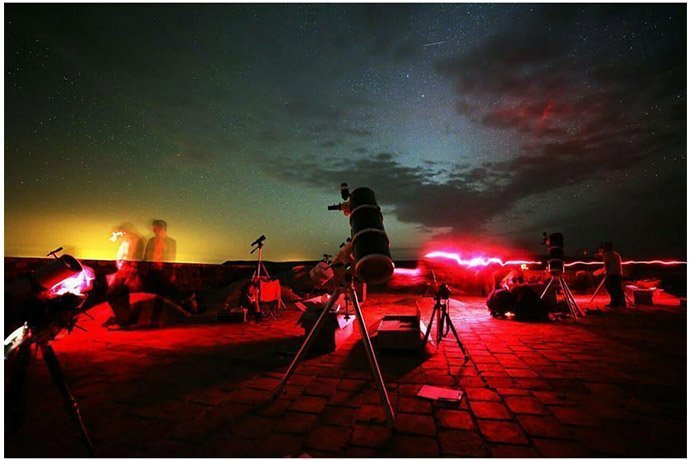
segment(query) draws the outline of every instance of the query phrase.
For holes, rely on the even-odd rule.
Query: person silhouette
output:
[[[155,236],[149,239],[145,251],[144,260],[152,262],[160,268],[162,268],[162,263],[167,262],[174,262],[176,255],[176,242],[173,238],[169,237],[167,231],[168,227],[165,220],[157,219],[152,222],[152,230]]]
[[[601,255],[603,262],[603,267],[593,273],[596,275],[605,274],[605,286],[610,296],[610,303],[606,306],[611,307],[626,307],[626,301],[624,292],[622,288],[622,280],[623,274],[621,258],[620,254],[614,250],[614,246],[613,242],[605,242],[603,245]]]

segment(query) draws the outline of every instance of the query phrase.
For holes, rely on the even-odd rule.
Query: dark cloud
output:
[[[351,127],[349,128],[345,128],[343,131],[347,134],[358,137],[367,137],[372,135],[372,132],[366,129],[353,128]]]
[[[625,48],[631,41],[622,39],[646,22],[658,23],[670,13],[655,7],[624,7],[607,12],[617,16],[624,24],[619,31],[603,35],[582,30],[584,24],[600,23],[600,30],[609,26],[599,15],[603,10],[586,6],[579,10],[546,7],[541,15],[523,30],[514,30],[494,37],[454,59],[441,60],[436,67],[440,73],[456,80],[458,95],[456,106],[459,114],[486,127],[520,136],[515,155],[511,160],[490,165],[489,171],[511,173],[511,178],[497,197],[512,201],[596,178],[603,178],[618,170],[629,169],[660,154],[684,150],[685,142],[685,53],[684,27],[680,8],[673,6],[675,22],[668,31],[658,34],[646,34],[637,45],[646,49],[642,51]],[[489,173],[488,168],[471,170],[465,177],[472,180]],[[557,29],[562,32],[554,35],[549,29]],[[596,53],[590,47],[598,45]]]
[[[464,176],[462,180],[453,180],[442,184],[432,183],[428,180],[429,170],[424,167],[410,167],[399,164],[391,152],[384,152],[365,158],[346,161],[324,158],[317,160],[308,160],[284,157],[264,157],[263,167],[271,173],[285,180],[306,183],[324,190],[333,190],[334,185],[345,181],[355,186],[363,185],[373,187],[378,195],[381,205],[390,205],[399,219],[404,222],[421,223],[430,227],[445,227],[450,226],[463,230],[475,230],[504,207],[503,203],[495,200],[489,201],[491,193],[487,191],[482,192],[478,189],[487,189],[484,183],[488,180],[486,176],[470,178]],[[487,203],[479,207],[476,203]]]
[[[328,140],[326,141],[321,143],[320,146],[324,148],[330,148],[335,147],[341,143],[340,141],[334,140]]]
[[[647,164],[662,155],[685,151],[685,52],[683,7],[672,6],[670,11],[642,6],[617,8],[613,11],[585,6],[579,9],[547,7],[523,28],[495,35],[455,58],[442,60],[435,65],[438,72],[455,81],[458,99],[455,106],[459,115],[500,134],[509,135],[516,142],[509,160],[484,162],[481,167],[458,166],[446,171],[444,183],[430,178],[435,169],[430,165],[414,167],[401,165],[392,153],[382,153],[337,164],[294,162],[293,166],[272,171],[281,177],[331,190],[334,184],[344,181],[375,186],[382,204],[391,205],[400,220],[432,227],[451,227],[456,233],[481,231],[489,221],[530,197],[549,194],[590,181],[602,181],[601,193],[616,195],[620,186],[607,184],[609,176]],[[647,33],[637,42],[644,50],[631,50],[627,34],[639,32],[644,23],[666,24],[668,16],[674,18],[664,33]],[[622,24],[611,28],[601,15],[609,19],[613,14]],[[574,215],[573,223],[585,218],[595,228],[599,224],[588,216]],[[650,205],[665,198],[653,194],[644,201]],[[346,128],[348,134],[368,136],[369,132]],[[626,204],[620,207],[628,213],[637,206]],[[605,198],[601,209],[612,209]]]

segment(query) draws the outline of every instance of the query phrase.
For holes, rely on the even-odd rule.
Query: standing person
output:
[[[605,242],[603,246],[602,258],[604,266],[595,273],[605,273],[605,286],[610,295],[610,302],[609,307],[621,307],[625,306],[625,298],[622,286],[622,278],[623,272],[620,254],[613,250],[613,242]]]
[[[167,234],[167,223],[163,220],[157,219],[152,221],[152,230],[155,236],[149,239],[145,251],[144,261],[150,262],[147,275],[144,278],[146,291],[155,293],[166,297],[174,302],[184,304],[184,299],[180,292],[173,284],[175,278],[173,268],[167,264],[175,261],[176,251],[176,241]]]
[[[168,236],[167,229],[167,223],[163,220],[157,219],[152,222],[152,230],[156,236],[149,239],[146,248],[144,260],[152,262],[161,269],[163,262],[174,262],[176,254],[176,241],[172,238]]]

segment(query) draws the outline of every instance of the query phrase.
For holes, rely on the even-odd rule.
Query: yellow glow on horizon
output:
[[[109,240],[116,227],[116,223],[94,218],[86,218],[42,215],[24,216],[21,222],[6,222],[5,231],[5,257],[45,257],[48,252],[62,246],[64,252],[81,259],[100,260],[115,260],[120,241],[113,242]],[[178,225],[170,228],[170,236],[177,241],[177,251],[176,262],[217,264],[229,260],[255,260],[258,254],[251,254],[247,238],[229,238],[225,235],[200,234],[197,227],[190,225]],[[280,245],[279,248],[267,247],[264,253],[266,261],[298,261],[316,259],[308,256],[303,252],[288,248],[284,251]],[[143,225],[136,225],[145,243],[153,234],[150,228]]]

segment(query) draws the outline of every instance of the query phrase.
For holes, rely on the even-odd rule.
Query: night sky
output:
[[[267,234],[266,258],[273,260],[304,260],[335,252],[349,232],[347,219],[325,207],[338,202],[340,182],[374,189],[383,208],[394,258],[413,258],[438,241],[514,248],[542,254],[541,232],[563,231],[568,255],[612,239],[624,257],[686,257],[686,5],[483,5],[375,5],[30,5],[6,4],[5,13],[5,256],[41,256],[60,245],[78,257],[112,259],[118,247],[107,239],[116,226],[127,221],[144,236],[151,236],[150,219],[165,219],[178,247],[178,261],[217,263],[231,259],[251,259],[248,244],[261,234]]]

